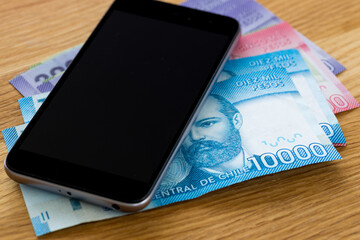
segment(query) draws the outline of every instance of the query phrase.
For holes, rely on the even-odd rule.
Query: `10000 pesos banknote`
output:
[[[341,158],[312,115],[285,69],[273,69],[240,75],[215,84],[213,91],[208,97],[196,118],[189,134],[184,140],[179,151],[174,158],[151,203],[146,209],[149,209],[184,200],[192,199],[214,190],[256,177],[319,162],[329,161]],[[94,221],[124,215],[123,213],[113,211],[72,199],[67,198],[21,185],[24,197],[36,234],[40,235],[85,222]],[[9,149],[18,137],[25,126],[3,130],[4,138]],[[236,83],[245,81],[250,83],[255,76],[259,81],[245,85]]]

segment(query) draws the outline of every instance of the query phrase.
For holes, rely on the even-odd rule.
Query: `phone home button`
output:
[[[112,207],[116,210],[120,210],[120,207],[116,204],[112,204]]]

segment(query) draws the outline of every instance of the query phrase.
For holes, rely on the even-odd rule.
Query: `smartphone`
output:
[[[123,211],[136,211],[145,207],[150,201],[169,164],[189,131],[194,117],[208,94],[225,61],[228,57],[240,31],[237,21],[227,17],[156,1],[141,0],[123,1],[118,0],[114,2],[81,49],[7,156],[5,163],[6,173],[15,181],[64,195]]]

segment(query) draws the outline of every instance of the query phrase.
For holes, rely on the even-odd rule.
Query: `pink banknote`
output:
[[[284,50],[294,48],[299,50],[307,63],[308,63],[310,69],[317,81],[322,92],[329,103],[334,113],[337,113],[356,108],[360,106],[356,100],[338,79],[322,62],[310,49],[291,26],[287,23],[283,22],[272,27],[244,36],[240,38],[232,54],[231,58],[233,59],[254,56],[280,50]]]

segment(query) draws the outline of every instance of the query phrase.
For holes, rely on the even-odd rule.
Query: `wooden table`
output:
[[[157,209],[124,217],[82,225],[45,235],[42,239],[160,239],[332,239],[360,239],[360,110],[356,109],[337,115],[347,141],[347,147],[337,148],[344,160],[313,165],[268,176],[262,177],[216,191],[194,200],[175,204]],[[1,0],[0,8],[0,130],[23,123],[17,101],[21,96],[8,82],[11,78],[27,69],[31,65],[63,50],[84,42],[113,0],[25,0],[9,1]],[[320,46],[348,68],[339,78],[359,102],[360,98],[360,5],[358,0],[258,0],[265,6]],[[35,239],[34,232],[18,185],[8,178],[1,166],[0,175],[0,239]],[[0,141],[0,153],[1,165],[7,153],[2,135]],[[180,4],[181,0],[168,0]]]

